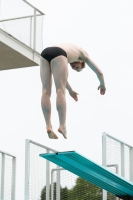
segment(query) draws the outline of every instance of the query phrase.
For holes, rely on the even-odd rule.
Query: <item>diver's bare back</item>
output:
[[[81,57],[83,53],[84,54],[87,54],[82,48],[73,44],[65,43],[61,43],[63,44],[54,45],[52,46],[56,46],[62,48],[67,54],[68,63],[79,62],[77,61],[82,61]]]

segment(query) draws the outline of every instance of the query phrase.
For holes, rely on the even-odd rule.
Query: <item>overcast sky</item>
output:
[[[52,118],[53,128],[60,138],[57,140],[50,140],[47,135],[46,131],[45,122],[42,113],[40,104],[41,92],[41,84],[40,80],[39,67],[34,67],[23,69],[4,71],[0,71],[0,123],[1,121],[0,130],[2,138],[0,141],[0,149],[4,151],[9,152],[16,156],[21,154],[24,158],[25,139],[30,139],[56,150],[64,151],[65,150],[74,150],[98,162],[101,162],[101,155],[102,133],[105,132],[133,146],[133,125],[132,121],[133,117],[133,61],[132,57],[133,53],[133,23],[132,0],[62,0],[29,0],[32,4],[45,13],[43,24],[43,46],[44,48],[53,44],[58,43],[67,42],[77,44],[87,51],[90,56],[103,72],[107,90],[105,95],[102,97],[97,89],[99,82],[96,76],[88,66],[80,73],[75,73],[69,66],[69,82],[73,89],[79,93],[79,101],[75,102],[66,92],[67,106],[67,125],[68,139],[66,140],[57,132],[58,126],[58,116],[56,111],[55,98],[56,98],[54,85],[51,99],[52,103]]]

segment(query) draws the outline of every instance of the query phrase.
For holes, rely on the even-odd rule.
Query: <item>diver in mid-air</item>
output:
[[[61,44],[45,48],[42,52],[40,58],[40,70],[42,85],[42,96],[41,103],[42,109],[46,123],[46,127],[49,138],[54,139],[58,139],[57,135],[54,132],[52,128],[51,119],[51,105],[50,98],[51,94],[52,76],[52,74],[54,79],[56,90],[57,96],[56,101],[56,105],[59,117],[59,120],[60,124],[58,130],[64,137],[65,138],[67,138],[66,121],[66,108],[65,89],[67,89],[71,97],[76,101],[78,101],[78,93],[75,92],[72,88],[68,82],[68,62],[74,71],[80,72],[84,67],[85,69],[85,63],[95,72],[100,82],[100,85],[98,86],[98,90],[100,90],[100,95],[104,95],[106,90],[103,73],[101,71],[97,66],[91,59],[86,51],[79,47],[73,44],[69,44],[65,43],[67,44]]]

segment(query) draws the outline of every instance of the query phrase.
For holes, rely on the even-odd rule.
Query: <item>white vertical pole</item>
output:
[[[49,200],[50,194],[50,163],[47,159],[46,161],[46,199]],[[47,148],[46,153],[50,153],[50,150],[48,149]],[[51,182],[51,184],[52,184],[52,183]],[[51,187],[52,187],[52,186],[51,185]]]
[[[4,199],[4,193],[5,179],[5,155],[6,154],[2,153],[2,163],[1,176],[1,199],[5,200]]]
[[[130,147],[130,181],[132,181],[133,183],[133,147]]]
[[[34,7],[34,33],[33,44],[33,48],[35,52],[36,50],[36,9]]]
[[[54,170],[51,171],[51,200],[53,200],[53,195],[54,195],[53,174],[54,173]],[[48,199],[49,200],[49,198]],[[47,199],[47,198],[46,199]]]
[[[121,176],[125,177],[125,147],[124,143],[121,143]]]
[[[106,133],[103,133],[102,138],[102,165],[106,167],[107,165],[107,158],[106,153],[107,155],[106,148]]]
[[[119,165],[117,163],[116,168],[116,173],[119,174]],[[116,196],[116,200],[119,200],[118,196],[117,198]]]
[[[107,165],[107,158],[106,153],[107,155],[106,148],[106,133],[104,132],[102,136],[102,164],[105,168]],[[107,191],[105,190],[103,190],[103,200],[107,200]]]
[[[13,164],[12,162],[13,166],[13,170],[12,168],[13,171],[12,172],[12,200],[15,200],[15,196],[16,182],[16,157],[13,157],[13,162],[12,160]]]
[[[32,17],[30,17],[30,46],[32,49]]]
[[[57,178],[56,191],[56,199],[59,200],[60,200],[60,168],[57,164]]]
[[[29,200],[29,152],[30,154],[29,150],[29,146],[30,140],[26,139],[25,142],[25,198],[24,196],[25,200]]]

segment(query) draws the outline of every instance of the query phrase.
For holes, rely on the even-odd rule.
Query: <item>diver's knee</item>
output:
[[[47,96],[51,96],[51,91],[44,89],[42,91],[42,98],[45,98]]]
[[[65,93],[65,89],[64,88],[60,88],[56,90],[57,95],[64,95]]]

